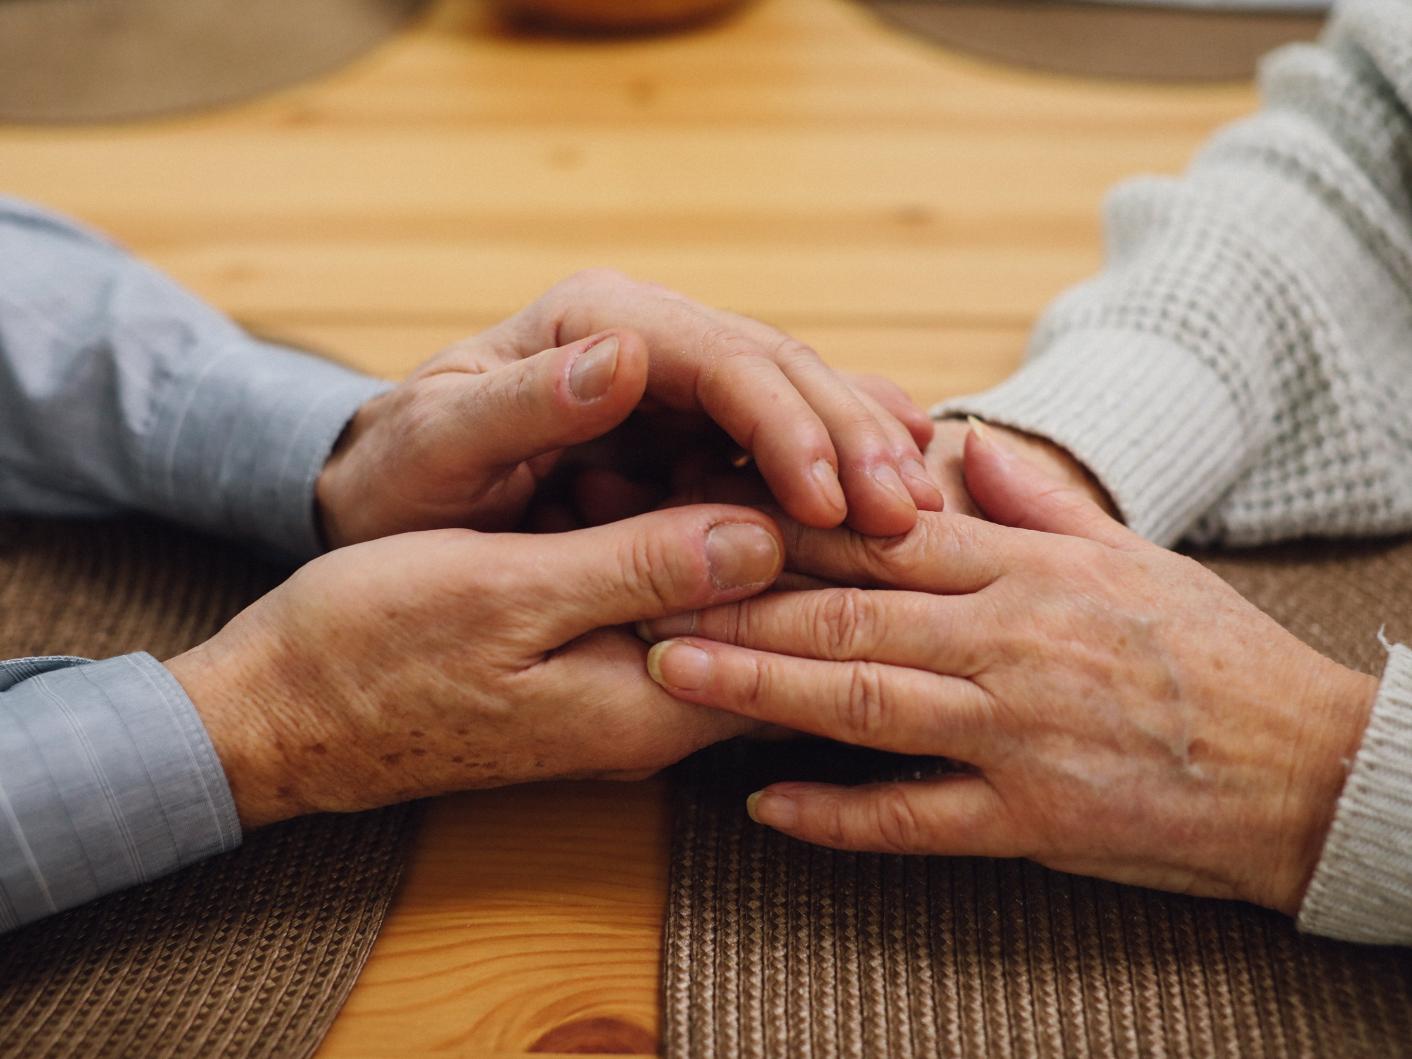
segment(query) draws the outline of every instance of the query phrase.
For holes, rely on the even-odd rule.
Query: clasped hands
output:
[[[948,757],[967,767],[941,779],[850,788],[780,783],[751,797],[753,817],[796,837],[845,849],[1029,857],[1057,868],[1184,892],[1236,897],[1295,912],[1315,864],[1377,684],[1308,649],[1196,563],[1142,541],[1110,516],[1102,491],[1065,452],[1026,436],[944,422],[939,431],[890,383],[839,377],[806,348],[769,327],[606,272],[576,275],[510,320],[444,353],[358,413],[318,481],[318,507],[331,549],[201,645],[167,663],[202,713],[247,828],[312,811],[350,811],[457,789],[563,777],[644,776],[705,745],[771,724],[879,748]],[[736,450],[752,458],[770,504],[680,504],[681,497],[754,495],[712,478]],[[770,590],[787,566],[789,590]]]

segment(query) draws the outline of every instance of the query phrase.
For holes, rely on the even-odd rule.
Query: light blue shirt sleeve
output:
[[[314,483],[338,436],[358,407],[389,384],[251,337],[229,320],[101,236],[33,205],[0,196],[0,512],[72,517],[140,510],[242,540],[298,561],[321,550],[314,501]],[[0,661],[0,932],[239,845],[240,829],[225,775],[196,710],[174,677],[150,655],[136,654],[98,662],[64,657]]]
[[[29,204],[0,197],[0,511],[55,515],[96,515],[125,510],[146,512],[216,533],[234,536],[299,561],[320,551],[313,485],[339,434],[360,405],[390,384],[285,348],[259,341],[170,280],[95,233]]]
[[[229,788],[206,731],[186,695],[169,671],[148,654],[139,653],[97,662],[68,658],[27,659],[0,665],[0,717],[0,933],[107,893],[149,880],[240,844],[241,832]]]

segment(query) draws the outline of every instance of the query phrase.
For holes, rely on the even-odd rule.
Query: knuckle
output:
[[[867,649],[876,619],[876,607],[871,596],[859,588],[844,588],[820,593],[818,621],[824,647],[831,658],[855,658]]]
[[[709,323],[699,332],[698,343],[702,355],[714,362],[727,362],[745,357],[755,357],[759,355],[753,343],[731,327],[716,323]]]
[[[769,702],[772,681],[770,666],[758,657],[747,657],[744,661],[739,678],[737,692],[740,703],[748,707],[760,706]]]
[[[817,830],[824,845],[835,847],[847,847],[851,836],[843,806],[838,799],[832,798],[819,808],[816,823]]]
[[[850,664],[845,687],[845,701],[841,704],[843,736],[849,741],[867,745],[876,742],[886,731],[891,718],[891,711],[884,687],[881,671],[876,665],[864,662],[855,662]]]
[[[542,382],[538,372],[520,367],[516,370],[510,386],[505,389],[505,401],[510,411],[523,411],[535,408],[541,404]]]
[[[944,514],[927,513],[927,517],[919,520],[913,543],[919,556],[926,555],[942,557],[958,554],[982,552],[994,546],[993,538],[987,539],[993,528],[992,524],[977,518],[947,518]]]
[[[743,603],[728,607],[720,614],[721,624],[721,633],[725,641],[734,644],[748,644],[751,640],[753,626],[748,605]]]
[[[623,568],[629,584],[638,586],[650,605],[665,611],[687,604],[691,595],[690,574],[685,569],[680,557],[680,550],[669,546],[657,535],[644,533],[636,535],[626,544],[623,559]]]
[[[907,790],[899,786],[882,789],[878,792],[873,811],[873,823],[878,844],[888,852],[909,853],[922,847],[922,828],[912,798]]]
[[[553,336],[552,345],[561,345],[565,339],[565,330],[581,331],[591,327],[594,322],[593,306],[620,299],[622,293],[632,289],[634,281],[624,274],[608,268],[590,268],[578,271],[559,281],[521,314],[521,325],[536,337],[546,328]]]
[[[447,384],[433,377],[394,391],[396,430],[399,443],[397,464],[403,467],[444,470],[448,468],[481,469],[483,464],[478,455],[444,443],[448,429],[453,429],[466,404],[483,408],[486,398],[480,378],[471,380],[468,385],[475,388],[462,397]]]
[[[851,459],[866,465],[887,462],[900,447],[894,444],[875,411],[864,402],[854,400],[831,416],[831,424],[836,432],[847,437],[840,438],[849,446]]]
[[[629,276],[618,270],[605,267],[592,267],[579,270],[572,274],[559,285],[572,290],[598,290],[609,288],[631,286],[634,282]]]
[[[866,373],[855,377],[858,385],[870,392],[880,400],[892,400],[910,404],[910,400],[901,386],[885,376],[874,373]]]
[[[772,352],[772,360],[783,366],[807,366],[812,367],[823,363],[822,359],[812,347],[790,335],[781,335]]]
[[[933,552],[936,533],[932,518],[920,517],[929,513],[919,513],[918,521],[910,531],[903,535],[885,538],[855,538],[864,566],[870,568],[880,581],[889,584],[904,583]]]

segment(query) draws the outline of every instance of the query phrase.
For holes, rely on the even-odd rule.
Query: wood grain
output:
[[[1252,107],[1248,86],[1174,88],[1049,77],[951,55],[895,33],[846,0],[762,0],[736,17],[689,34],[614,43],[509,36],[475,0],[444,0],[405,35],[340,73],[245,106],[190,118],[104,128],[0,129],[0,178],[5,190],[63,208],[108,231],[213,302],[258,328],[317,345],[367,370],[396,377],[451,339],[491,324],[573,269],[606,264],[783,324],[846,368],[892,373],[922,401],[992,384],[1017,364],[1031,320],[1048,300],[1100,262],[1099,203],[1110,184],[1135,172],[1175,172],[1210,129]],[[550,786],[467,794],[430,804],[408,877],[366,970],[320,1055],[330,1059],[444,1052],[476,1057],[582,1052],[650,1053],[658,1031],[657,964],[666,861],[663,787],[660,782],[621,786]]]

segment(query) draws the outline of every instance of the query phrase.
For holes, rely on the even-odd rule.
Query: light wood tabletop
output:
[[[1208,131],[1254,105],[1249,86],[1177,87],[1079,80],[1008,69],[948,53],[895,33],[848,0],[762,0],[732,20],[687,34],[622,42],[568,42],[507,36],[474,0],[443,0],[403,35],[346,70],[252,103],[194,117],[101,128],[0,128],[0,189],[65,209],[106,230],[243,322],[324,348],[368,370],[396,377],[451,340],[507,316],[557,279],[585,266],[609,265],[782,325],[843,367],[890,373],[924,402],[993,383],[1018,363],[1028,327],[1045,302],[1100,262],[1099,208],[1105,189],[1127,174],[1177,171]],[[324,1059],[410,1055],[435,1050],[478,1056],[585,1051],[651,1054],[658,1035],[658,962],[668,847],[665,786],[656,781],[629,785],[553,785],[465,794],[429,804],[402,889],[365,971],[321,1052]]]

